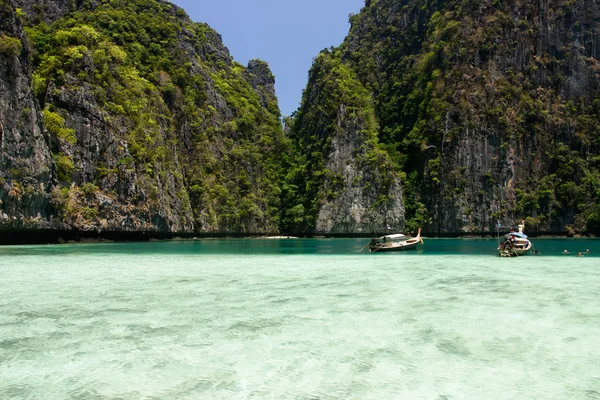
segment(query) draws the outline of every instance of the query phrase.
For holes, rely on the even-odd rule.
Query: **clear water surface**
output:
[[[422,251],[380,254],[359,253],[365,239],[258,240],[208,240],[121,244],[78,244],[54,246],[0,247],[0,399],[532,399],[600,399],[600,241],[577,239],[534,239],[538,254],[509,259],[497,258],[494,239],[426,239]],[[591,253],[579,258],[576,253],[588,249]]]

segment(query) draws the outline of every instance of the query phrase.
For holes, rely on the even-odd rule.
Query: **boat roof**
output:
[[[403,234],[392,234],[390,235],[386,235],[379,238],[380,239],[385,239],[383,238],[392,239],[399,239],[407,237]]]
[[[513,236],[521,238],[527,238],[527,235],[524,234],[519,232],[512,232],[505,235],[506,236]]]

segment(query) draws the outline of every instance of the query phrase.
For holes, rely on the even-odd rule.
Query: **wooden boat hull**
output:
[[[413,238],[399,244],[391,244],[391,245],[384,243],[374,246],[370,246],[370,252],[393,252],[413,250],[417,249],[418,244],[422,243],[420,238]]]

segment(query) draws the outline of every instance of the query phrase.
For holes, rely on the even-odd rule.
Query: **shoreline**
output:
[[[0,230],[0,246],[15,245],[31,245],[77,243],[104,243],[166,241],[185,240],[245,239],[288,240],[313,238],[311,239],[371,239],[374,234],[356,233],[339,233],[306,235],[270,233],[243,233],[221,232],[148,232],[126,231],[99,231],[59,230]],[[448,233],[432,235],[422,235],[426,239],[494,239],[498,237],[497,233],[480,232],[474,233],[461,233]],[[545,239],[566,238],[597,238],[592,234],[585,235],[579,234],[568,234],[564,232],[535,232],[527,235],[531,238]],[[383,235],[379,233],[375,236]]]

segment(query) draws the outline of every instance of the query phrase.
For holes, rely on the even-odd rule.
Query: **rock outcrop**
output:
[[[33,93],[31,81],[32,66],[30,60],[30,52],[20,20],[16,13],[14,4],[8,0],[0,1],[0,226],[12,228],[35,228],[51,226],[51,214],[49,196],[53,165],[49,147],[49,139],[43,123],[43,119]]]
[[[495,232],[498,221],[507,226],[525,220],[528,232],[600,233],[600,9],[593,1],[490,2],[403,0],[367,0],[360,13],[350,17],[351,31],[342,45],[324,51],[315,59],[299,111],[285,119],[285,135],[274,89],[275,78],[264,61],[251,60],[246,68],[233,60],[218,33],[205,24],[192,22],[183,10],[163,0],[0,0],[0,230],[56,230],[76,232],[137,232],[205,234],[241,234],[277,232],[300,234],[371,234],[387,227],[440,235]]]
[[[24,17],[29,23],[37,23],[42,22],[50,24],[66,15],[70,12],[75,11],[77,7],[82,5],[83,1],[81,0],[76,1],[72,0],[14,0],[15,4],[23,13],[22,17]],[[94,1],[95,3],[99,1]]]
[[[388,153],[403,179],[403,198],[409,230],[421,225],[428,233],[449,234],[494,232],[499,220],[506,226],[525,220],[528,232],[600,232],[599,114],[600,64],[598,58],[600,13],[597,4],[588,1],[490,2],[449,1],[441,2],[377,0],[368,2],[359,14],[351,16],[351,31],[341,47],[321,53],[338,60],[351,71],[373,99],[380,148]],[[330,93],[306,103],[300,111],[309,115],[339,96]],[[310,82],[304,94],[307,101],[312,87],[322,83]],[[331,125],[337,121],[337,115],[325,115]],[[328,73],[321,80],[341,79]],[[305,127],[311,127],[315,120],[302,122]],[[348,210],[350,202],[338,207]]]
[[[253,233],[278,231],[279,167],[275,161],[286,146],[274,89],[274,79],[265,62],[251,61],[248,70],[234,61],[217,33],[205,24],[193,23],[183,10],[165,1],[147,0],[99,2],[83,1],[41,0],[34,2],[3,0],[1,24],[3,57],[0,61],[0,121],[2,125],[2,228],[29,227],[34,221],[37,228],[102,232]],[[26,24],[27,41],[21,22]]]
[[[400,178],[387,154],[380,147],[377,140],[378,128],[371,99],[368,92],[353,73],[335,54],[326,51],[318,56],[309,74],[309,80],[300,109],[290,125],[290,135],[296,152],[284,190],[283,228],[296,233],[315,234],[369,234],[380,231],[388,225],[401,230],[404,226],[404,210]]]
[[[322,191],[331,194],[325,200],[319,210],[315,230],[315,234],[370,234],[381,231],[388,225],[397,229],[404,229],[404,207],[402,201],[402,191],[400,179],[396,173],[392,164],[383,154],[377,154],[376,148],[365,133],[365,122],[355,115],[351,116],[347,106],[341,104],[336,122],[337,132],[332,136],[330,153],[327,158],[325,169],[328,174],[339,179],[325,179]]]

